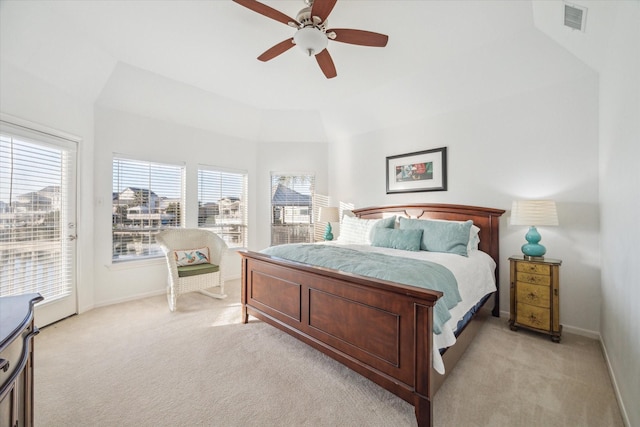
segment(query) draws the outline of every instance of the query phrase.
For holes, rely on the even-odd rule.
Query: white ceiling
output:
[[[228,0],[196,1],[145,0],[113,1],[28,1],[0,0],[0,60],[61,88],[83,102],[125,110],[252,140],[279,141],[323,141],[382,128],[478,104],[561,81],[588,69],[583,62],[566,50],[567,43],[589,52],[584,33],[568,32],[562,25],[562,2],[500,1],[425,1],[339,0],[329,18],[330,27],[363,29],[390,35],[387,48],[361,47],[330,41],[328,48],[336,64],[338,78],[326,79],[314,60],[295,48],[264,64],[255,58],[269,47],[293,35],[294,29],[258,14]],[[302,0],[264,0],[266,4],[292,17],[305,5]],[[598,30],[598,13],[589,13],[590,25]],[[581,58],[592,67],[593,52]],[[603,25],[611,25],[611,13],[603,18]]]

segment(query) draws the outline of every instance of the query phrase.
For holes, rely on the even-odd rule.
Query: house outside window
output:
[[[236,171],[224,170],[211,166],[199,165],[198,174],[198,227],[212,230],[222,238],[230,248],[248,247],[248,174],[243,171]]]
[[[70,238],[75,232],[75,191],[76,143],[72,141],[0,121],[0,297],[38,292],[49,302],[72,297],[75,287],[73,271],[75,267],[75,236]]]
[[[315,176],[311,174],[289,174],[271,173],[271,246],[289,243],[310,243],[314,241],[314,224],[313,220],[315,181]]]
[[[184,174],[184,166],[154,163],[124,158],[114,157],[113,162],[112,225],[112,261],[117,262],[137,260],[163,256],[162,252],[155,240],[155,235],[163,229],[183,226]]]

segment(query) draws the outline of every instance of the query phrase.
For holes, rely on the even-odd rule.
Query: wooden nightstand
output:
[[[536,259],[527,259],[523,256],[511,256],[510,261],[510,317],[509,324],[511,329],[516,331],[519,326],[551,335],[552,341],[559,343],[561,336],[562,326],[559,322],[559,268],[562,262],[561,260],[545,258],[540,260]]]

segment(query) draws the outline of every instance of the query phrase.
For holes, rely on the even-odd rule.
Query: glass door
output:
[[[40,293],[45,299],[35,307],[36,322],[40,327],[54,322],[77,312],[75,279],[76,239],[75,225],[76,197],[76,142],[38,131],[0,121],[0,296],[4,296],[28,293]]]

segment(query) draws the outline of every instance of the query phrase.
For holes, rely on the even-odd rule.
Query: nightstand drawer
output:
[[[524,326],[526,326],[547,331],[550,330],[550,316],[549,309],[543,308],[521,303],[517,303],[517,311],[516,322]]]
[[[550,287],[535,285],[527,283],[517,283],[517,301],[523,303],[546,308],[550,307],[551,296]]]
[[[535,274],[549,275],[551,270],[549,265],[530,263],[518,262],[516,268],[518,272],[534,273]]]
[[[544,286],[550,286],[550,275],[544,275],[536,274],[521,272],[516,272],[516,280],[519,282],[529,283]]]
[[[522,327],[549,334],[554,342],[560,342],[562,327],[560,323],[559,300],[559,269],[562,261],[555,259],[544,259],[530,260],[520,254],[509,258],[510,262],[510,316],[509,323],[511,330],[516,331]]]

